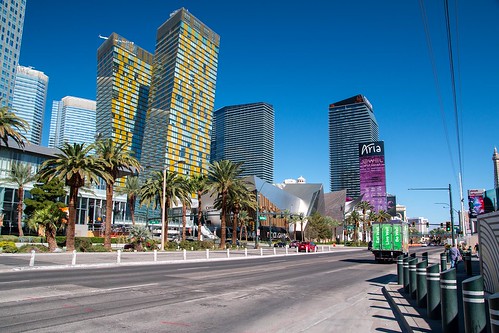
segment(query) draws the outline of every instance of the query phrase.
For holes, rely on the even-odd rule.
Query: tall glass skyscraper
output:
[[[211,146],[211,161],[228,160],[235,162],[242,162],[243,176],[256,176],[264,180],[269,183],[273,183],[274,151],[274,110],[272,105],[263,102],[223,107],[214,112],[212,141]]]
[[[378,125],[371,104],[364,95],[358,95],[329,105],[329,137],[330,179],[331,191],[347,190],[347,196],[354,199],[360,195],[359,163],[359,143],[374,141],[379,141],[379,134]]]
[[[0,2],[0,67],[1,71],[0,80],[0,106],[12,105],[15,77],[20,54],[26,4],[26,0],[5,0]]]
[[[40,145],[42,138],[42,132],[44,113],[46,101],[48,84],[48,76],[41,72],[28,67],[21,66],[17,66],[15,84],[12,105],[13,112],[29,124],[29,129],[26,131],[20,131],[30,143]]]
[[[141,154],[151,77],[151,70],[153,59],[153,55],[113,32],[97,50],[97,99],[96,103],[97,133],[105,138],[112,138],[114,142],[128,144],[129,149],[135,153],[135,157],[140,160]]]
[[[65,142],[72,144],[74,143],[83,144],[81,143],[90,144],[95,141],[96,129],[96,101],[70,96],[66,96],[60,101],[54,101],[52,109],[50,134],[49,135],[49,147],[59,147]]]
[[[185,9],[181,8],[171,14],[169,19],[158,29],[147,118],[142,150],[141,164],[159,170],[168,165],[172,170],[175,162],[184,161],[184,164],[177,164],[176,169],[183,174],[197,174],[206,171],[210,156],[211,132],[219,49],[219,36]]]

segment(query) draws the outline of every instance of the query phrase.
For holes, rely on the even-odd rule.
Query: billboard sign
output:
[[[472,189],[474,190],[468,190],[469,213],[469,214],[471,218],[475,218],[480,214],[484,213],[485,211],[484,196],[484,190],[476,189]]]
[[[387,210],[386,181],[384,150],[384,141],[378,141],[374,142],[359,143],[359,164],[360,186],[360,192],[363,196],[363,200],[369,202],[374,207],[374,211]]]

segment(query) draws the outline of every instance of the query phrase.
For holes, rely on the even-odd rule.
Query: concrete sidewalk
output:
[[[383,292],[395,313],[402,329],[406,332],[442,332],[442,325],[440,319],[428,319],[426,307],[418,307],[416,300],[411,298],[410,294],[405,292],[403,286],[397,284],[397,282],[392,282],[383,287]],[[465,271],[464,262],[459,262],[456,274],[458,290],[458,307],[459,329],[458,333],[464,332],[464,321],[462,295],[462,282],[469,278],[480,274],[479,263],[479,259],[473,256],[472,265],[472,275],[468,275]],[[440,264],[440,258],[435,256],[429,258],[430,264]]]

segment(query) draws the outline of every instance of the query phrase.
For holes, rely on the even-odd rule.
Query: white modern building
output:
[[[12,104],[12,111],[18,116],[23,119],[28,123],[29,127],[26,131],[20,131],[21,134],[25,136],[28,141],[33,144],[41,145],[43,124],[49,78],[43,72],[36,70],[31,67],[17,66],[16,76]]]
[[[59,147],[65,142],[69,143],[90,144],[95,141],[96,127],[96,101],[70,96],[66,96],[60,101],[54,101],[52,108],[51,121],[49,139],[49,147]]]

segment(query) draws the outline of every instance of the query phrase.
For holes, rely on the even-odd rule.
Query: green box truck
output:
[[[409,230],[408,223],[398,220],[393,220],[385,222],[372,222],[372,252],[374,255],[376,262],[387,261],[395,261],[399,255],[408,254]]]

